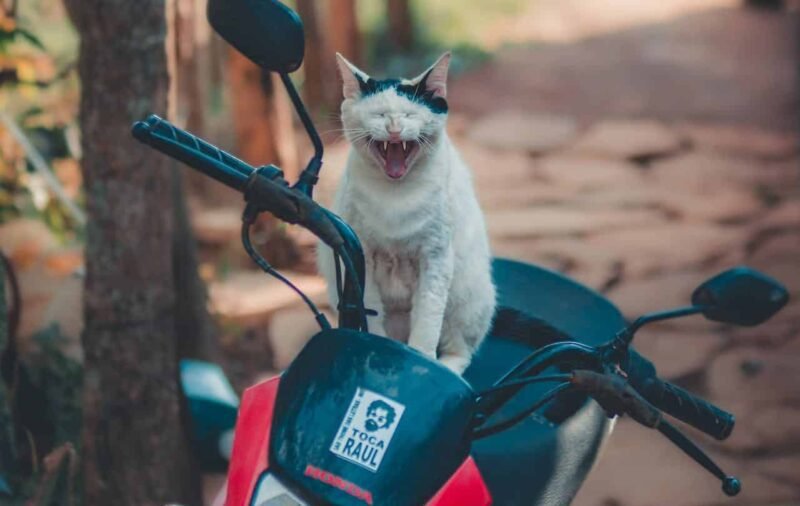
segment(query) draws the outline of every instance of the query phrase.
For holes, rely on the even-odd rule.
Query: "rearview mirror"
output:
[[[207,15],[209,22],[218,34],[245,56],[263,69],[280,73],[288,73],[300,68],[304,54],[304,35],[302,22],[295,12],[276,0],[208,0]]]
[[[704,316],[710,320],[746,326],[753,326],[765,322],[788,302],[789,295],[786,289],[777,281],[755,270],[742,266],[725,271],[708,280],[698,287],[692,295],[692,304],[701,308]]]

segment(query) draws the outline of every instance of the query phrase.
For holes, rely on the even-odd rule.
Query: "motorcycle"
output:
[[[300,506],[320,504],[363,505],[557,505],[570,503],[590,470],[616,416],[626,415],[663,435],[721,482],[723,492],[731,497],[741,490],[740,480],[725,474],[703,451],[668,420],[667,414],[717,439],[728,438],[734,426],[734,415],[658,377],[654,365],[630,346],[638,329],[652,322],[700,314],[713,321],[750,326],[765,322],[788,302],[788,291],[776,281],[747,267],[731,268],[698,286],[686,307],[643,315],[629,324],[611,302],[592,290],[557,273],[509,259],[494,259],[492,268],[498,294],[498,308],[492,329],[462,377],[405,345],[369,332],[363,290],[365,274],[364,255],[356,233],[341,219],[311,198],[322,163],[323,145],[289,75],[303,63],[304,31],[298,14],[276,0],[208,0],[208,19],[214,29],[230,44],[265,70],[278,73],[316,151],[296,184],[291,187],[273,164],[256,168],[154,115],[133,125],[134,138],[244,194],[241,236],[244,248],[262,270],[291,286],[310,309],[321,328],[282,375],[246,389],[239,408],[228,475],[226,506]],[[331,249],[337,260],[338,327],[334,329],[312,301],[264,260],[250,243],[249,228],[260,212],[269,212],[282,221],[307,228]]]

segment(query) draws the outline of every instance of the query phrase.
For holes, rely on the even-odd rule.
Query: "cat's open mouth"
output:
[[[370,144],[370,149],[373,154],[383,165],[384,173],[391,179],[398,180],[404,177],[417,154],[419,150],[420,146],[418,141],[383,141],[373,140]]]

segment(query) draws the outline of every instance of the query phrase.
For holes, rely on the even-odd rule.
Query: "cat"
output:
[[[449,52],[441,56],[430,68],[414,79],[374,80],[337,53],[337,62],[343,83],[341,118],[345,134],[352,146],[332,209],[352,226],[362,242],[366,261],[365,306],[378,312],[368,320],[371,332],[404,342],[459,374],[466,369],[476,349],[489,329],[495,308],[495,288],[492,281],[489,245],[484,219],[473,188],[471,173],[444,131],[448,113],[446,80],[451,56]],[[320,271],[327,280],[332,306],[338,305],[333,254],[320,247],[318,257]]]

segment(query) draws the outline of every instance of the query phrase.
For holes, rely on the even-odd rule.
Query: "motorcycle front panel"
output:
[[[243,395],[237,426],[227,484],[225,506],[307,506],[334,503],[331,498],[314,497],[302,488],[303,484],[293,483],[279,476],[280,472],[270,461],[270,440],[277,396],[281,383],[281,377],[276,377],[248,388]],[[468,456],[425,506],[488,506],[493,503],[490,493],[474,460]],[[383,504],[375,499],[370,492],[332,473],[313,467],[306,470],[313,475],[307,477],[340,489],[362,504]]]
[[[468,457],[470,445],[469,432],[474,406],[474,395],[467,382],[438,363],[403,345],[386,338],[344,329],[323,331],[314,336],[283,376],[276,402],[270,445],[270,461],[277,474],[315,496],[337,504],[364,504],[368,497],[374,504],[389,505],[424,504],[440,489]]]

